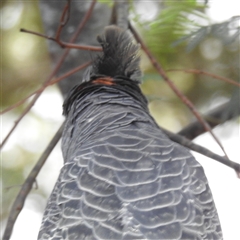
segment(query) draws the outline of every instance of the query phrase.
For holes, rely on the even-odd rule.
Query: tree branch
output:
[[[50,40],[56,42],[59,46],[63,48],[74,49],[84,50],[91,51],[102,51],[102,48],[100,47],[86,45],[74,44],[69,43],[65,42],[62,41],[53,37],[50,37],[46,35],[39,33],[38,33],[34,31],[24,29],[20,29],[20,32],[27,33]]]
[[[58,41],[60,38],[60,36],[63,29],[69,20],[70,18],[70,14],[71,0],[67,0],[67,4],[66,4],[62,13],[61,20],[60,18],[60,23],[56,32],[56,37],[55,37]]]
[[[1,115],[15,108],[24,103],[27,99],[36,94],[41,92],[47,88],[47,87],[59,82],[64,79],[83,69],[91,64],[90,60],[89,62],[86,62],[86,63],[79,66],[62,75],[54,80],[50,81],[47,85],[44,85],[40,88],[29,95],[23,99],[12,105],[3,110],[0,114]]]
[[[238,116],[239,116],[240,110],[230,113],[228,113],[228,111],[230,107],[231,101],[228,102],[223,104],[217,107],[206,115],[204,118],[212,128],[213,128],[223,123],[228,120],[230,120]],[[195,121],[190,124],[178,132],[178,134],[183,136],[190,140],[191,140],[202,134],[206,132],[206,130],[199,121]]]
[[[219,80],[223,81],[236,86],[240,87],[240,83],[237,82],[231,79],[227,78],[217,75],[201,70],[195,69],[170,69],[166,71],[169,72],[175,72],[175,71],[187,73],[200,74],[208,76],[216,79]]]
[[[190,110],[204,127],[212,136],[218,144],[224,153],[227,158],[227,154],[224,148],[219,140],[212,131],[211,127],[209,125],[201,116],[196,109],[191,101],[182,93],[168,77],[165,72],[144,43],[138,34],[129,22],[129,27],[134,36],[136,40],[136,41],[140,43],[143,51],[145,52],[152,64],[158,72],[167,83],[170,87],[181,100]]]
[[[192,142],[186,138],[181,136],[177,134],[175,134],[165,129],[161,128],[168,137],[173,141],[194,151],[206,156],[219,162],[235,170],[239,176],[240,174],[240,164],[237,163],[230,160],[226,158],[216,154],[205,148]]]
[[[0,146],[0,150],[3,147],[11,135],[25,115],[28,113],[39,97],[43,91],[44,90],[42,90],[34,96],[33,100],[30,102],[28,106],[21,115],[15,122],[12,128],[7,135]],[[69,42],[71,43],[75,41],[91,15],[91,14],[96,3],[96,0],[93,0],[89,9],[86,13],[83,19],[80,23],[77,29],[74,33]],[[60,58],[51,74],[50,75],[45,81],[43,84],[43,86],[47,86],[48,84],[56,74],[60,68],[64,61],[70,50],[71,49],[66,49]]]
[[[56,145],[60,138],[61,138],[63,129],[64,123],[63,123],[53,138],[50,142],[45,150],[28,176],[21,188],[14,202],[10,212],[3,238],[3,240],[9,240],[11,236],[12,230],[17,218],[23,207],[27,196],[32,188],[32,186],[35,181],[37,176],[48,157]]]

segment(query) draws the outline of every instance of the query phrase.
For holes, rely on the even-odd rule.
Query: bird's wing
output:
[[[167,138],[156,125],[149,120],[141,112],[128,111],[117,108],[109,111],[107,107],[101,117],[96,117],[97,110],[78,119],[74,124],[74,133],[72,133],[71,120],[66,123],[64,149],[64,155],[67,160],[62,170],[48,203],[40,233],[39,239],[184,239],[221,239],[221,231],[218,218],[208,183],[202,168],[189,152],[181,146],[174,143]],[[83,138],[88,131],[92,132],[91,137]],[[91,130],[87,127],[91,121]]]

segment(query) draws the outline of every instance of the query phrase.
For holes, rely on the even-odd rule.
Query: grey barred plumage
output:
[[[94,62],[93,67],[86,82],[74,88],[64,103],[64,112],[67,118],[62,140],[62,148],[64,160],[64,165],[48,202],[44,215],[38,239],[77,239],[211,239],[222,239],[221,229],[217,213],[209,186],[202,167],[185,148],[169,140],[157,125],[149,113],[146,100],[138,86],[139,80],[139,60],[132,56],[137,53],[137,47],[133,47],[132,40],[129,34],[113,26],[106,29],[105,34],[100,41],[103,47],[104,53]],[[115,62],[111,63],[109,59],[119,52],[124,54]],[[131,57],[128,61],[123,57],[127,52]],[[125,45],[132,51],[124,50]],[[123,63],[117,65],[120,58]],[[116,52],[111,51],[117,46]],[[110,72],[105,71],[105,66]],[[122,44],[118,43],[121,38]]]

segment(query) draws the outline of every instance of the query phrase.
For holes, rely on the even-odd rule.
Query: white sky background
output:
[[[240,179],[237,179],[236,175],[233,170],[221,164],[206,158],[199,154],[194,154],[199,162],[203,165],[215,200],[219,215],[225,240],[231,240],[240,239],[240,188]],[[11,240],[31,240],[36,239],[39,229],[42,217],[42,213],[46,204],[45,199],[33,193],[38,190],[33,190],[27,200],[24,209],[19,216],[15,226]],[[46,132],[53,134],[61,123],[63,119],[61,116],[61,109],[62,101],[61,97],[49,97],[54,93],[50,90],[45,92],[39,101],[34,107],[33,112],[41,117],[50,124],[46,128]],[[240,125],[231,123],[226,123],[223,127],[219,127],[214,131],[220,139],[231,159],[240,162]],[[37,179],[39,187],[43,189],[49,195],[57,177],[62,163],[62,159],[59,143],[57,147],[53,152],[41,172]],[[209,16],[214,20],[219,22],[228,19],[234,15],[239,15],[240,11],[240,0],[215,0],[210,2]],[[205,134],[196,139],[195,142],[206,147],[211,146],[211,150],[221,155],[222,153],[209,135]],[[24,139],[20,125],[16,132],[14,132],[15,139]],[[36,212],[36,204],[38,204],[42,210],[42,212]],[[22,124],[29,124],[28,119],[25,118]],[[59,116],[58,120],[55,116]],[[55,89],[54,94],[57,94]]]

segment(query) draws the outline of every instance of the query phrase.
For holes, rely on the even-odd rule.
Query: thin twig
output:
[[[214,153],[209,150],[208,149],[196,144],[184,137],[179,135],[180,134],[175,134],[165,129],[161,128],[164,132],[171,140],[180,144],[190,149],[203,155],[213,159],[233,169],[239,174],[240,174],[240,164],[237,163],[230,160],[226,158],[221,156]]]
[[[18,119],[16,121],[14,125],[8,134],[6,138],[5,138],[0,146],[0,150],[2,148],[9,138],[14,130],[22,119],[29,111],[35,103],[41,94],[43,92],[41,91],[35,95],[33,99],[29,104],[28,106]],[[83,28],[90,17],[94,7],[96,3],[96,0],[93,0],[89,9],[84,16],[83,20],[81,22],[78,27],[76,31],[73,35],[69,42],[74,42]],[[70,50],[71,49],[66,49],[60,58],[51,74],[50,75],[43,84],[43,85],[47,85],[56,74],[60,68],[65,59],[68,54]]]
[[[67,48],[72,49],[70,48],[82,50],[93,51],[101,52],[102,51],[102,47],[98,47],[94,46],[86,45],[72,44],[64,42],[60,41],[62,42],[58,42],[59,45],[64,48]]]
[[[13,126],[8,133],[2,142],[0,146],[0,148],[1,150],[11,135],[12,133],[16,128],[25,115],[28,113],[40,95],[41,93],[40,91],[39,93],[35,95],[31,102],[28,106],[22,113],[19,118],[15,121]]]
[[[210,126],[209,125],[201,116],[195,108],[192,102],[180,91],[168,77],[165,72],[162,68],[161,66],[153,56],[149,50],[140,37],[130,23],[129,22],[129,27],[133,34],[135,38],[141,45],[142,49],[147,55],[149,59],[155,68],[158,72],[163,78],[175,93],[181,100],[192,112],[195,116],[201,123],[204,127],[212,136],[218,144],[224,153],[227,158],[227,154],[223,147],[221,143],[212,131]]]
[[[102,51],[102,48],[100,47],[85,45],[75,44],[67,43],[55,38],[39,33],[29,30],[28,30],[21,28],[20,31],[21,32],[32,34],[37,36],[42,37],[55,42],[60,46],[63,48],[69,48],[82,50],[93,51]]]
[[[55,38],[59,40],[60,36],[61,33],[63,29],[69,20],[70,16],[70,9],[71,3],[70,5],[71,0],[67,0],[67,3],[62,13],[61,20],[60,19],[60,24],[56,32],[56,36]]]
[[[10,212],[3,238],[3,240],[9,240],[11,236],[12,230],[17,218],[23,207],[27,196],[31,190],[34,182],[35,182],[36,178],[45,162],[52,151],[58,142],[62,135],[64,124],[65,123],[63,123],[56,133],[52,140],[50,142],[45,150],[28,176],[21,188],[14,202]]]
[[[57,78],[49,83],[49,86],[59,82],[64,79],[83,69],[90,65],[92,62],[93,61],[89,61],[71,70]]]
[[[236,86],[240,87],[240,83],[237,82],[231,79],[227,78],[217,75],[201,70],[195,69],[170,69],[165,71],[169,72],[178,71],[186,73],[200,74],[209,76],[218,80],[220,80]]]
[[[91,64],[91,61],[89,61],[73,69],[62,75],[54,80],[50,81],[47,85],[43,85],[43,86],[32,93],[23,99],[12,105],[5,109],[1,112],[0,111],[0,115],[5,113],[15,108],[24,103],[27,99],[36,94],[43,91],[44,90],[48,87],[58,82],[59,82],[64,79],[83,69]]]

